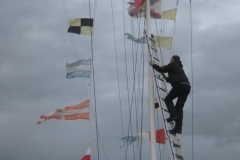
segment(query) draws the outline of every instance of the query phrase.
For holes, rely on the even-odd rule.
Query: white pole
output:
[[[148,94],[149,101],[150,119],[150,131],[151,141],[150,139],[151,147],[151,160],[157,160],[156,153],[156,139],[155,122],[155,118],[154,111],[155,109],[153,99],[154,101],[154,86],[153,71],[151,66],[149,64],[148,66],[148,90],[149,96]],[[151,27],[150,10],[150,0],[146,0],[146,33],[148,37],[151,37]],[[150,54],[149,52],[148,54],[148,61],[150,61]],[[151,44],[148,40],[150,47],[151,45]],[[148,48],[148,53],[149,51],[149,49]]]

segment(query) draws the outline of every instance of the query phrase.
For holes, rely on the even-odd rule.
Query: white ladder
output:
[[[169,116],[170,115],[166,106],[164,99],[168,93],[167,88],[166,82],[162,74],[157,72],[153,70],[153,74],[155,81],[155,85],[158,98],[158,100],[162,116],[164,129],[165,129],[165,133],[167,140],[167,145],[169,146],[170,150],[170,156],[172,160],[185,160],[183,154],[182,149],[179,138],[178,139],[176,134],[173,134],[175,135],[169,133],[169,130],[173,129],[174,125],[174,123],[172,122],[167,122],[166,120]],[[155,42],[156,41],[152,38],[146,37],[151,61],[153,61],[160,66],[162,66],[162,61],[160,61],[158,57],[157,50]],[[149,41],[151,42],[151,46],[149,45]]]

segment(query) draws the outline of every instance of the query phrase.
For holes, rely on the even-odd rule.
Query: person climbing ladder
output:
[[[164,100],[170,114],[170,117],[166,119],[168,123],[174,120],[176,121],[175,125],[173,129],[168,131],[171,134],[177,134],[175,133],[181,134],[182,132],[183,112],[183,108],[191,89],[191,87],[187,77],[183,69],[183,66],[179,56],[175,55],[171,57],[170,62],[168,65],[161,67],[156,64],[152,61],[148,63],[157,71],[161,73],[168,73],[168,77],[163,76],[165,78],[167,82],[171,84],[172,88]],[[174,106],[173,99],[178,98],[175,107]]]

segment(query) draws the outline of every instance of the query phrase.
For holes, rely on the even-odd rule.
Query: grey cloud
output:
[[[90,45],[90,37],[71,34],[76,44],[77,55],[73,53],[72,45],[67,30],[68,26],[61,1],[56,2],[46,1],[27,1],[23,3],[13,1],[1,1],[0,17],[1,21],[0,30],[0,45],[1,49],[0,68],[0,86],[1,90],[0,123],[1,128],[0,135],[0,160],[23,159],[79,159],[85,154],[89,140],[92,145],[92,157],[97,158],[96,135],[94,120],[90,122],[91,126],[90,141],[88,138],[89,134],[87,121],[74,121],[70,123],[63,121],[51,120],[37,126],[36,124],[41,114],[47,114],[57,108],[62,108],[79,102],[88,98],[93,98],[93,89],[87,85],[89,83],[88,79],[66,79],[65,63],[73,61],[78,58],[89,58],[91,54]],[[238,155],[239,141],[238,113],[239,95],[238,83],[239,75],[238,59],[239,41],[239,20],[234,17],[232,21],[228,18],[235,8],[232,4],[239,4],[233,0],[228,5],[211,1],[193,2],[193,68],[194,74],[193,85],[194,91],[189,97],[184,109],[184,127],[183,134],[179,136],[183,145],[183,149],[186,159],[191,159],[192,107],[191,100],[193,95],[194,105],[193,126],[194,124],[195,159],[237,159]],[[122,134],[117,81],[117,75],[112,20],[112,12],[110,3],[96,3],[96,24],[93,39],[96,93],[96,97],[99,128],[108,159],[124,159],[123,149],[119,151],[122,142],[120,138]],[[125,60],[122,4],[116,2],[114,9],[115,32],[119,72],[119,81],[122,104],[124,134],[127,135],[129,119],[129,107],[127,96]],[[180,1],[179,6],[176,29],[176,41],[174,54],[180,54],[187,74],[191,80],[189,9],[189,2]],[[68,10],[69,18],[75,18],[81,16],[88,17],[88,1],[66,1]],[[133,66],[131,42],[126,39],[128,75],[130,102],[133,88]],[[143,130],[149,130],[149,124],[146,85],[144,85]],[[139,106],[134,101],[132,116],[132,133],[136,135],[136,121],[135,112]],[[146,160],[149,156],[149,142],[143,141],[143,156]],[[126,33],[131,31],[131,21],[127,13],[125,13],[126,25]],[[133,159],[132,146],[129,146],[128,159]],[[167,64],[171,55],[164,54],[164,60]],[[100,159],[105,159],[102,147],[100,147]],[[89,94],[85,95],[84,84]],[[92,7],[92,16],[95,11]],[[133,147],[137,148],[137,142]],[[143,80],[147,82],[147,77]]]

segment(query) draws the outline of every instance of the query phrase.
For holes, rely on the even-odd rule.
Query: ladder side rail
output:
[[[154,71],[156,70],[153,70],[155,82],[155,84],[158,96],[159,102],[160,104],[161,102],[161,111],[164,125],[165,131],[165,132],[167,135],[169,141],[168,145],[169,143],[172,153],[172,154],[171,158],[174,160],[178,159],[180,160],[184,160],[183,154],[179,140],[176,135],[169,134],[168,126],[169,124],[172,129],[173,127],[173,123],[166,123],[165,113],[166,113],[164,106],[166,106],[166,105],[163,99],[160,95],[159,90],[160,88],[162,91],[163,97],[164,97],[168,94],[166,82],[162,74],[159,74],[161,83],[161,84],[162,85],[158,84],[159,80],[157,80],[157,72]],[[151,46],[154,46],[150,48],[153,50],[151,51],[155,53],[155,57],[154,58],[153,53],[149,52],[151,61],[156,60],[158,65],[160,65],[161,67],[162,61],[160,61],[158,56],[155,42],[153,39],[149,39],[151,40]],[[163,86],[163,88],[162,88],[158,86]]]
[[[176,155],[175,150],[173,144],[172,142],[171,144],[171,139],[172,139],[168,129],[168,126],[165,119],[166,119],[162,105],[161,106],[161,110],[163,122],[165,130],[165,132],[168,138],[170,147],[171,149],[172,156],[171,156],[173,160],[176,160],[176,156],[174,155]],[[153,68],[153,72],[156,88],[157,88],[157,92],[159,100],[160,102],[160,95],[157,83],[156,74]],[[150,52],[150,58],[152,62],[153,59],[153,55],[150,51],[149,54]],[[152,45],[150,46],[156,46],[154,41],[152,41],[150,42],[154,44]],[[148,38],[147,37],[147,42],[148,42]],[[149,48],[149,44],[148,44],[148,48]],[[155,51],[156,53],[156,50]]]
[[[182,149],[182,147],[179,147],[177,149],[177,153],[182,156],[182,159],[184,160],[185,159],[184,156]],[[180,146],[181,146],[180,140],[181,139],[177,138],[177,144]]]
[[[174,145],[171,147],[173,147],[175,152],[172,153],[174,154],[173,156],[175,159],[184,160],[183,154],[180,143],[178,142],[180,141],[177,137],[176,135],[173,135],[168,132],[166,133],[168,133],[169,145]],[[166,123],[166,112],[164,107],[166,107],[166,105],[164,99],[160,97],[160,92],[158,95],[159,101],[161,104],[161,110],[163,119],[163,123],[164,121],[167,125],[165,126],[170,126],[170,128],[173,128],[173,123],[169,123],[169,122]],[[163,97],[166,97],[167,93],[166,82],[163,77],[161,73],[160,75],[161,77],[159,78],[163,79],[163,81],[161,80],[160,79],[161,83],[162,84],[159,84],[159,80],[154,81],[158,84],[156,84],[157,88],[158,93],[160,88],[157,87],[162,86],[163,86],[162,88],[166,90],[166,92],[162,91]],[[159,72],[154,71],[155,72],[154,75],[158,75],[156,74]],[[164,128],[168,131],[169,127]],[[157,76],[155,76],[156,79]]]
[[[164,129],[165,127],[165,132],[167,136],[169,143],[170,149],[171,147],[172,159],[175,160],[176,160],[175,154],[176,156],[176,151],[173,145],[173,141],[174,143],[172,135],[169,133],[169,129],[168,122],[166,122],[166,116],[164,112],[166,112],[165,109],[164,107],[163,109],[164,104],[165,104],[164,100],[160,98],[160,92],[158,88],[157,87],[158,87],[158,83],[156,79],[156,77],[153,79],[155,79],[155,83],[157,89],[156,89],[158,96],[159,102],[161,103],[160,108],[161,106],[161,113],[163,121]],[[155,76],[156,76],[156,75],[155,71],[153,71]]]
[[[172,154],[173,154],[171,158],[174,159],[184,160],[184,159],[180,143],[179,144],[179,140],[176,135],[173,135],[169,133],[169,125],[171,129],[172,127],[173,129],[173,123],[166,122],[166,112],[164,107],[166,107],[166,105],[164,100],[165,99],[161,98],[159,91],[160,93],[159,87],[160,85],[164,87],[162,88],[166,90],[166,91],[162,91],[162,92],[165,98],[166,94],[167,95],[166,82],[165,80],[161,81],[161,84],[159,84],[159,80],[156,79],[157,75],[158,72],[154,71],[156,87],[157,89],[159,102],[161,103],[161,110],[163,121],[166,125],[166,127],[164,126],[167,131],[166,133],[168,137],[170,147],[174,149],[171,150],[173,151]],[[163,77],[160,73],[160,76],[162,76],[161,79],[163,79]]]

